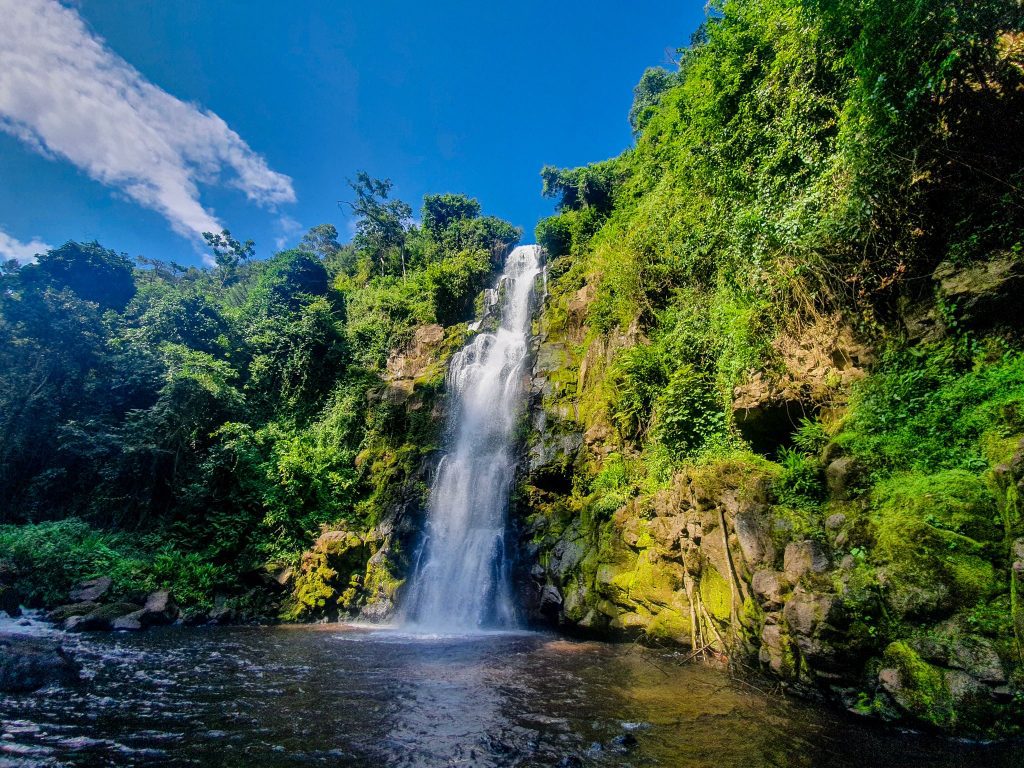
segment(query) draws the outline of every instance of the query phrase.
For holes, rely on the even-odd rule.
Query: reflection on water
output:
[[[1018,766],[1024,763],[1024,747],[981,747],[877,729],[808,704],[761,693],[713,669],[678,662],[681,656],[629,646],[573,642],[530,633],[417,638],[395,633],[333,627],[165,629],[134,635],[96,635],[65,638],[85,667],[87,681],[77,689],[50,689],[30,696],[0,696],[0,766],[70,765],[329,766],[732,766]]]

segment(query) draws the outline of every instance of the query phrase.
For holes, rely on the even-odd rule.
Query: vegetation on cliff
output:
[[[795,683],[825,688],[856,709],[961,730],[1010,728],[1024,701],[1019,588],[1024,538],[1016,484],[1024,424],[1024,349],[1019,321],[1024,284],[1024,146],[1004,138],[1024,132],[1024,12],[1018,3],[836,0],[723,0],[679,58],[677,71],[649,70],[636,88],[632,121],[637,143],[619,157],[577,169],[544,168],[544,193],[556,199],[559,213],[536,228],[550,255],[550,298],[541,316],[530,463],[520,493],[527,547],[538,553],[537,608],[568,626],[641,633],[763,661],[765,669]]]
[[[477,201],[457,194],[426,197],[422,227],[412,223],[410,207],[390,197],[391,183],[360,174],[352,184],[358,232],[352,245],[340,245],[333,225],[313,227],[299,246],[264,261],[251,261],[252,245],[224,233],[208,236],[214,268],[198,269],[141,259],[138,264],[97,244],[67,243],[28,265],[3,264],[0,280],[0,583],[11,601],[48,605],[64,599],[71,584],[93,575],[111,575],[120,593],[169,587],[185,609],[208,610],[217,595],[248,611],[270,611],[301,569],[300,556],[328,524],[366,531],[381,519],[435,445],[437,426],[431,403],[441,392],[443,367],[426,368],[414,383],[417,410],[395,395],[388,357],[412,342],[417,327],[437,327],[433,352],[445,354],[445,333],[461,339],[457,326],[471,314],[474,299],[520,233],[504,221],[482,216]],[[307,584],[285,609],[297,616],[325,604]]]

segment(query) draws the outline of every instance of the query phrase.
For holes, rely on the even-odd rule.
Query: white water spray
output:
[[[515,625],[505,541],[507,505],[514,470],[513,433],[523,402],[523,378],[529,332],[531,302],[536,278],[540,272],[541,250],[538,246],[520,246],[510,253],[496,291],[488,294],[488,300],[500,302],[500,327],[493,333],[479,333],[451,360],[447,384],[452,400],[446,435],[449,449],[439,466],[430,497],[426,534],[421,556],[415,569],[405,615],[407,623],[429,631],[471,630],[483,627],[507,628]]]

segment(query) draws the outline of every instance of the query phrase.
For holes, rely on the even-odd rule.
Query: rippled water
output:
[[[133,635],[102,634],[65,638],[85,667],[87,680],[77,689],[54,688],[26,696],[0,696],[0,766],[62,765],[335,766],[745,766],[1020,766],[1024,761],[1022,747],[980,747],[878,729],[805,703],[761,693],[705,666],[681,663],[678,655],[625,645],[573,642],[533,633],[423,638],[386,632],[307,626],[286,628],[161,629]]]

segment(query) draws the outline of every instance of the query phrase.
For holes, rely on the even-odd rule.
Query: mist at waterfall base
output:
[[[515,463],[513,437],[524,399],[522,382],[527,354],[534,286],[541,271],[542,250],[537,245],[515,247],[509,254],[495,291],[487,292],[500,321],[494,332],[480,331],[451,361],[446,382],[451,404],[444,437],[447,450],[438,467],[430,497],[425,535],[403,606],[403,625],[412,630],[430,632],[455,632],[513,628],[516,622],[509,577],[509,558],[506,546],[507,510]]]

